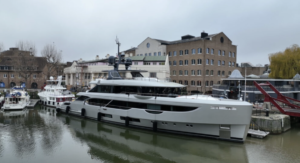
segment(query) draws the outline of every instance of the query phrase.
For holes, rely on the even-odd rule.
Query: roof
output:
[[[146,56],[133,56],[131,57],[127,57],[129,58],[133,61],[143,61],[145,57]]]
[[[295,79],[299,80],[300,79],[300,75],[298,73],[292,78]]]
[[[166,56],[146,56],[144,60],[145,61],[165,61],[166,60]]]
[[[180,40],[172,41],[168,41],[157,39],[153,39],[160,42],[163,44],[168,45],[181,43],[186,42],[194,41],[199,40],[203,40],[213,37],[218,34],[220,34],[218,33],[216,34],[212,34],[207,36],[203,38],[201,38],[201,36],[189,39]],[[187,36],[191,36],[189,35],[184,35]]]
[[[124,51],[124,52],[131,51],[137,49],[136,47],[132,47],[132,48],[125,50]]]
[[[229,77],[227,78],[231,79],[233,78],[236,79],[244,79],[244,78],[241,74],[239,70],[236,69],[234,70],[233,71]]]

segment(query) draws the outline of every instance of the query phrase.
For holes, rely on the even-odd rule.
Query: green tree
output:
[[[274,53],[269,55],[270,65],[271,72],[269,75],[269,77],[273,78],[284,79],[290,79],[294,77],[294,75],[300,72],[300,48],[299,46],[295,44],[290,47],[286,48],[284,52],[280,52]]]

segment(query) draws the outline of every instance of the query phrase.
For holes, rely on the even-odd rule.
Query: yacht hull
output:
[[[109,97],[109,94],[98,95],[96,97],[101,98],[114,99],[147,103],[164,104],[181,104],[181,106],[193,106],[197,107],[195,110],[182,112],[170,111],[159,111],[136,108],[124,109],[102,106],[90,105],[81,101],[75,101],[61,106],[59,110],[66,113],[80,116],[100,121],[108,122],[133,127],[148,129],[159,131],[184,134],[196,136],[200,136],[226,140],[243,142],[246,138],[252,113],[252,106],[239,102],[239,104],[233,104],[236,110],[226,110],[212,109],[212,104],[193,99],[187,99],[165,98],[161,97],[146,99],[131,97],[127,97],[127,95],[114,95],[114,97]],[[229,105],[231,103],[225,102]]]

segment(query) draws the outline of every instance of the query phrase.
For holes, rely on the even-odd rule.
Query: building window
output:
[[[7,74],[4,74],[3,77],[6,78],[7,78]]]
[[[184,85],[188,85],[188,81],[186,79],[184,82]]]
[[[181,59],[179,62],[179,65],[183,65],[183,61]]]
[[[198,48],[198,54],[201,54],[202,52],[202,48]]]
[[[192,59],[191,62],[194,66],[195,64],[195,59]]]
[[[231,75],[231,71],[230,72],[229,70],[228,75]]]
[[[222,76],[225,76],[225,71],[222,71]]]
[[[197,81],[197,86],[201,86],[201,81]]]
[[[174,56],[178,55],[176,53],[178,52],[174,51],[173,53],[173,57]]]
[[[35,73],[33,76],[33,79],[36,79],[37,77],[37,75]]]
[[[221,71],[219,69],[218,74],[219,77],[221,75]]]
[[[161,52],[158,52],[158,56],[161,56]]]
[[[173,76],[176,76],[176,70],[173,70]]]
[[[179,80],[179,84],[182,84],[182,82],[183,81]]]
[[[225,61],[222,61],[222,65],[225,66]]]
[[[185,60],[185,65],[188,65],[188,60]]]
[[[159,62],[159,65],[165,65],[165,62]]]
[[[185,50],[185,55],[188,55],[189,51],[190,50]]]
[[[157,65],[157,62],[154,62],[151,64],[156,65]]]
[[[225,56],[225,51],[222,51],[222,56]]]
[[[221,53],[221,50],[218,50],[218,54],[220,57]]]
[[[139,56],[139,54],[136,55]]]
[[[171,57],[171,52],[168,52],[168,56]],[[151,53],[150,52],[150,54],[151,54]]]
[[[195,76],[195,70],[191,70],[191,75],[194,76]]]
[[[231,52],[229,52],[229,57],[231,57]]]
[[[235,67],[235,62],[232,62],[232,66]]]
[[[211,49],[207,48],[206,50],[206,54],[209,54],[209,50]]]
[[[149,56],[151,56],[151,53],[149,53]]]
[[[219,59],[218,64],[219,67],[221,65],[221,61]]]
[[[11,78],[14,78],[14,74],[11,74]]]
[[[181,49],[180,51],[180,56],[184,55],[183,54],[183,51]]]
[[[150,72],[150,77],[152,78],[156,78],[156,72]]]
[[[206,59],[206,65],[209,65],[209,59]]]
[[[174,83],[176,83],[176,80],[173,80]]]
[[[176,66],[177,62],[176,64],[176,61],[173,61],[173,66]]]
[[[235,53],[233,51],[232,56],[234,59],[235,57]]]
[[[209,70],[206,70],[206,74],[208,77],[209,73]]]
[[[230,67],[231,67],[231,63],[230,60],[228,64],[229,66]]]
[[[184,75],[187,76],[188,74],[188,70],[184,70]]]
[[[143,56],[143,54],[140,54],[140,56]]]
[[[192,54],[195,54],[196,53],[194,48],[193,50],[192,48]]]
[[[150,62],[144,62],[143,65],[150,65]]]
[[[217,84],[221,84],[219,80],[217,83]]]
[[[157,55],[155,51],[154,54],[155,57]]]
[[[200,76],[201,76],[201,70],[197,70],[197,75]]]
[[[214,54],[214,49],[211,49],[211,54]]]
[[[211,76],[213,76],[213,72],[215,71],[211,70],[210,73]]]
[[[213,86],[213,81],[210,81],[210,86]]]
[[[197,62],[198,65],[201,65],[202,63],[202,59],[198,59]]]
[[[192,80],[191,82],[191,86],[195,86],[195,81]]]
[[[182,70],[179,70],[179,76],[182,76],[183,75]]]
[[[214,61],[215,60],[211,59],[211,65],[214,65]]]
[[[4,70],[8,70],[8,67],[6,66],[5,65]]]
[[[171,66],[172,65],[172,61],[169,61],[169,65]]]
[[[205,86],[209,86],[209,81],[206,81],[205,84]]]
[[[147,56],[147,53],[145,53],[145,56]]]

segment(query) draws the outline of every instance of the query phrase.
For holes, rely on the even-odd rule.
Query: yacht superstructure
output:
[[[64,87],[61,84],[62,80],[62,76],[59,76],[56,81],[55,79],[54,81],[53,77],[50,77],[50,80],[46,81],[48,82],[46,86],[44,87],[42,91],[38,93],[38,97],[39,96],[42,103],[44,105],[52,107],[58,108],[66,101],[71,101],[75,99],[75,98],[74,94],[73,94]]]
[[[66,102],[57,110],[101,121],[114,123],[134,127],[149,129],[156,131],[162,131],[221,139],[243,142],[246,138],[251,118],[252,110],[252,104],[242,101],[216,98],[206,95],[186,95],[185,86],[180,84],[154,78],[144,78],[139,70],[128,70],[127,67],[131,64],[131,60],[126,60],[119,54],[119,63],[116,63],[114,57],[109,57],[109,63],[116,68],[108,72],[108,79],[98,79],[90,83],[97,84],[94,88],[87,92],[82,92],[78,93],[78,98],[72,102]],[[132,79],[126,80],[119,75],[119,71],[131,71]],[[120,60],[123,60],[127,70],[118,70],[118,64],[120,64]]]

